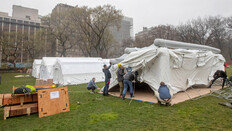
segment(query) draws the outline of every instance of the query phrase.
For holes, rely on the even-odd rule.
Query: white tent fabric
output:
[[[182,42],[170,40],[160,39],[155,39],[154,41],[154,45],[160,47],[165,47],[175,49],[189,49],[196,50],[211,51],[214,53],[218,53],[217,54],[221,53],[221,50],[216,48],[204,45],[195,44],[191,43]]]
[[[173,93],[176,93],[180,91],[184,91],[188,88],[194,85],[208,85],[213,75],[216,70],[224,70],[223,66],[225,59],[221,54],[215,54],[211,51],[188,50],[184,49],[168,49],[164,47],[158,48],[155,46],[149,46],[151,47],[138,50],[130,53],[121,63],[125,67],[132,67],[133,71],[139,71],[139,78],[141,82],[145,82],[151,87],[153,91],[157,91],[159,87],[159,83],[162,81],[169,85]],[[111,69],[112,77],[110,87],[111,88],[118,84],[116,77],[116,73],[118,69],[117,65],[114,65]]]
[[[117,64],[124,60],[128,55],[129,54],[132,52],[133,52],[146,49],[155,48],[156,47],[153,43],[151,46],[140,48],[135,48],[137,47],[133,48],[126,48],[124,51],[125,55],[124,53],[123,55],[119,57],[114,59],[110,59],[110,62],[113,64]]]
[[[59,58],[54,66],[53,72],[54,74],[53,81],[55,84],[68,85],[73,85],[87,83],[94,77],[96,78],[96,82],[100,82],[104,81],[104,74],[102,71],[103,65],[109,63],[109,59],[95,58]]]
[[[43,59],[35,59],[33,63],[32,72],[32,76],[36,78],[39,78],[40,74],[40,68],[42,60]]]
[[[49,79],[53,79],[53,67],[55,64],[58,58],[62,58],[60,57],[43,57],[42,60],[40,70],[40,79],[46,80]]]

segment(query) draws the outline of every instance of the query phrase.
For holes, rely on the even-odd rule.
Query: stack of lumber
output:
[[[4,109],[4,119],[8,118],[9,117],[17,116],[22,115],[30,115],[32,113],[37,113],[38,111],[38,99],[37,94],[23,95],[25,94],[0,94],[0,106],[5,106]]]

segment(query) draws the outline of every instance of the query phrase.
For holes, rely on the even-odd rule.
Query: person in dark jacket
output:
[[[158,92],[159,93],[155,94],[158,99],[158,103],[161,104],[163,103],[168,106],[169,104],[170,106],[171,99],[172,97],[169,89],[165,83],[163,81],[162,83],[161,81],[160,86],[158,90]]]
[[[95,89],[101,90],[100,89],[95,83],[95,78],[92,78],[92,81],[91,79],[87,86],[88,91],[89,90],[91,90],[93,91],[89,93],[94,93]]]
[[[132,81],[135,80],[137,81],[138,72],[136,71],[137,72],[128,71],[127,72],[124,76],[124,81],[123,79],[124,87],[122,97],[122,98],[124,101],[125,97],[128,87],[129,87],[131,99],[133,96],[133,86]]]
[[[103,96],[108,96],[108,90],[110,82],[111,74],[109,70],[111,67],[112,63],[111,62],[109,67],[106,65],[102,66],[104,67],[103,70],[103,71],[105,75],[105,85],[103,91]]]
[[[122,97],[122,93],[124,88],[123,81],[124,78],[122,77],[125,75],[124,68],[121,64],[118,64],[118,66],[117,77],[120,89],[120,97]]]
[[[224,88],[224,85],[227,79],[227,77],[226,72],[221,70],[218,70],[214,73],[213,78],[214,78],[211,82],[211,84],[207,87],[210,88],[211,88],[212,84],[219,78],[223,78],[222,89]]]

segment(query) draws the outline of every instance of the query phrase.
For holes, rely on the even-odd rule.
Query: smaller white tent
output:
[[[32,72],[32,76],[36,78],[39,78],[40,74],[40,68],[42,60],[43,59],[35,59],[33,63]]]
[[[103,65],[109,63],[109,59],[95,58],[82,57],[84,58],[79,57],[81,58],[59,58],[54,66],[53,72],[54,74],[53,81],[55,84],[68,85],[73,85],[87,83],[94,77],[96,78],[96,82],[99,82],[104,81],[104,74],[102,71]]]
[[[49,79],[53,79],[53,67],[55,64],[57,60],[57,58],[60,58],[58,57],[43,57],[42,60],[40,70],[40,79],[46,80]]]

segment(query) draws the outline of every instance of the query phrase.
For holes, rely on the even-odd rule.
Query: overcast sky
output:
[[[177,25],[186,22],[187,20],[199,17],[205,17],[210,15],[213,16],[217,15],[226,16],[232,16],[232,0],[1,0],[0,9],[1,12],[8,12],[10,16],[12,12],[12,5],[19,5],[32,8],[38,9],[40,15],[45,15],[49,14],[56,4],[61,3],[76,6],[74,5],[83,6],[87,6],[94,7],[100,5],[109,4],[113,5],[118,9],[122,10],[122,12],[125,16],[132,17],[134,21],[134,33],[141,31],[143,27],[150,27],[162,24],[168,24]]]

